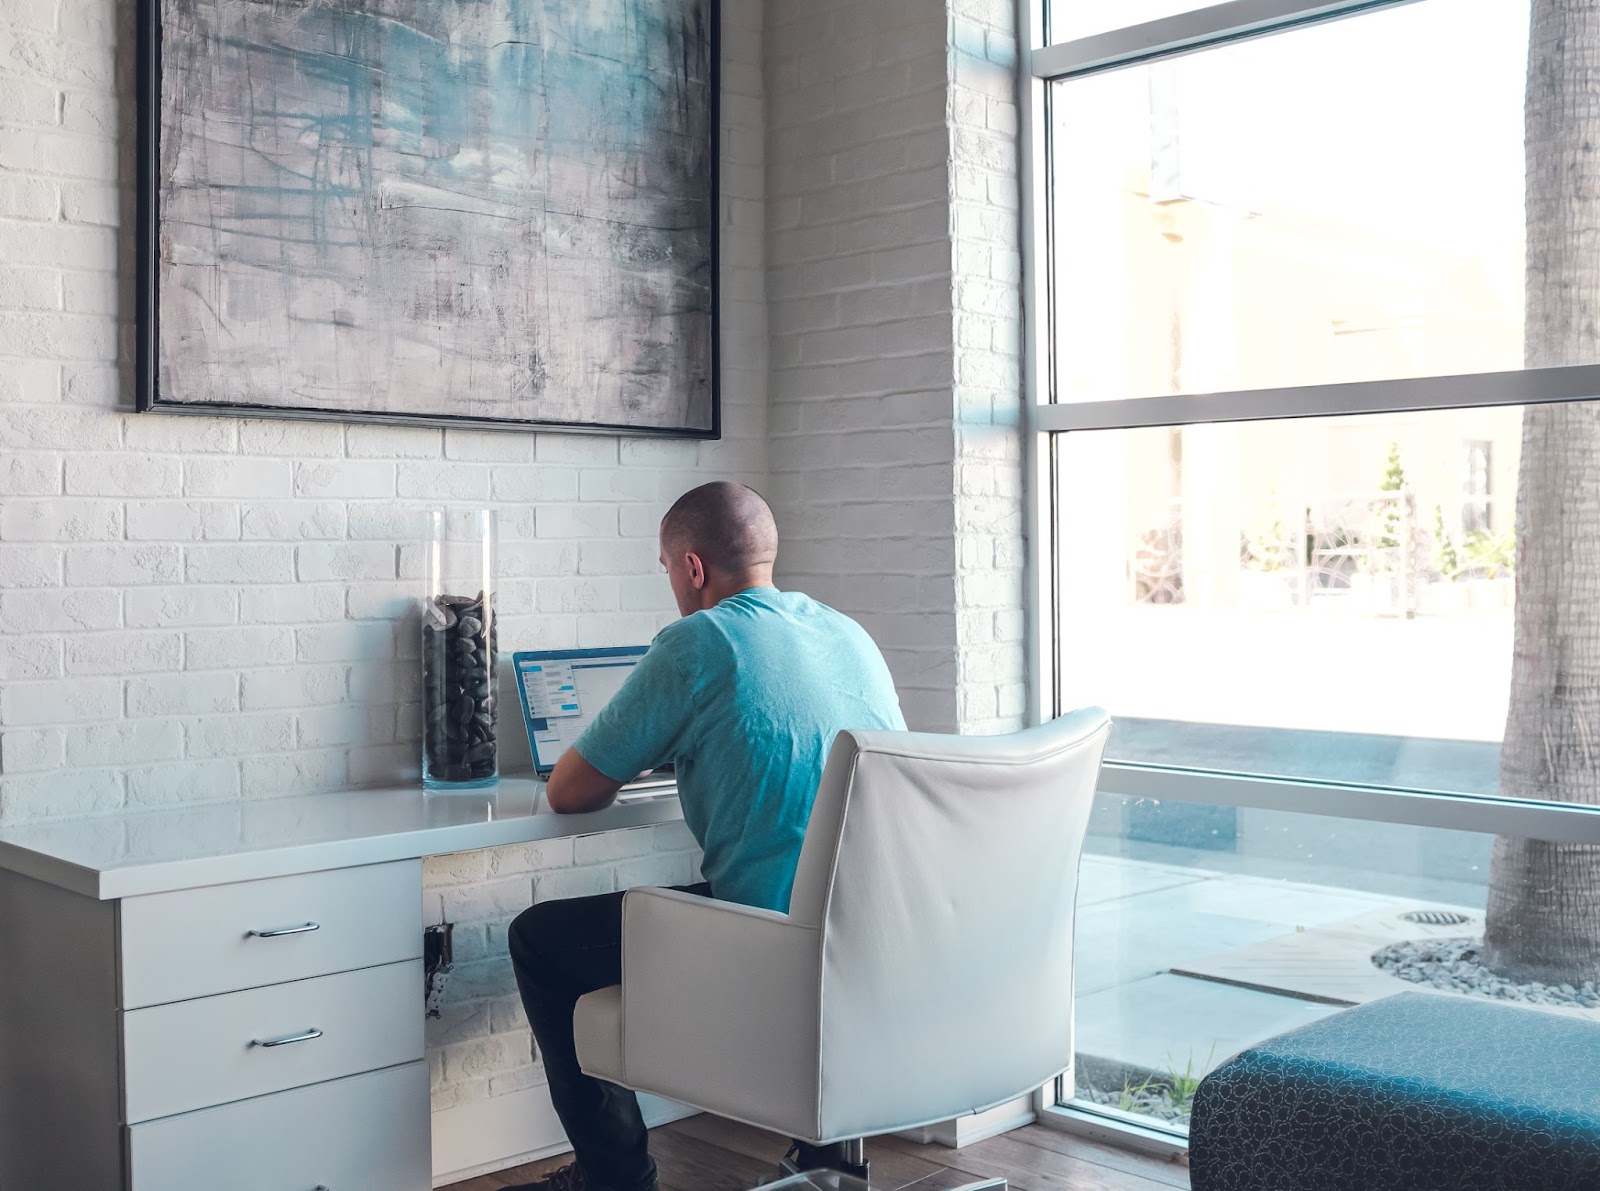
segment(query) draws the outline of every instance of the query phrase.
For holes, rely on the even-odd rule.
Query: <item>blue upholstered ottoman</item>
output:
[[[1193,1102],[1190,1161],[1194,1191],[1600,1191],[1600,1023],[1467,998],[1404,993],[1356,1008],[1265,1042],[1226,1062],[1202,1082]]]

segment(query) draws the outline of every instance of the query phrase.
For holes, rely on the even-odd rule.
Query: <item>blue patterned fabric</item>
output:
[[[1190,1159],[1193,1191],[1600,1191],[1600,1023],[1473,999],[1405,992],[1354,1009],[1264,1042],[1226,1062],[1200,1084],[1193,1106]]]

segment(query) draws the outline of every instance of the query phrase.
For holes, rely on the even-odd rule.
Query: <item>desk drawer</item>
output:
[[[241,992],[123,1012],[122,1017],[126,1122],[131,1124],[417,1060],[423,1058],[423,973],[420,959]]]
[[[427,1191],[430,1185],[429,1089],[426,1063],[418,1063],[138,1125],[127,1131],[131,1191],[307,1191],[319,1186],[332,1191]]]
[[[412,860],[127,898],[120,903],[121,1005],[127,1010],[421,957],[421,862]]]

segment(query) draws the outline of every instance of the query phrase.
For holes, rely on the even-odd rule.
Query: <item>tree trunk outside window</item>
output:
[[[1517,502],[1517,586],[1511,692],[1501,765],[1501,793],[1510,796],[1600,805],[1600,405],[1572,403],[1528,407],[1524,414]],[[1526,281],[1525,360],[1527,368],[1600,363],[1600,0],[1533,0],[1526,93]],[[1560,984],[1600,978],[1600,848],[1502,837],[1494,844],[1485,939],[1487,965],[1510,978]]]

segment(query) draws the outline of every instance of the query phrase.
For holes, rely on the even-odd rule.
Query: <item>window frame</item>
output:
[[[1048,39],[1048,0],[1019,0],[1019,113],[1022,259],[1025,504],[1030,722],[1041,722],[1067,710],[1061,705],[1057,501],[1054,460],[1056,436],[1075,432],[1600,400],[1600,364],[1594,365],[1056,404],[1051,306],[1054,283],[1050,217],[1049,83],[1082,76],[1414,3],[1420,0],[1234,0],[1098,34],[1052,43]],[[1098,789],[1112,795],[1275,810],[1576,843],[1600,843],[1600,806],[1227,773],[1107,761]],[[1167,1155],[1188,1149],[1182,1134],[1066,1102],[1067,1076],[1035,1097],[1040,1122]]]

